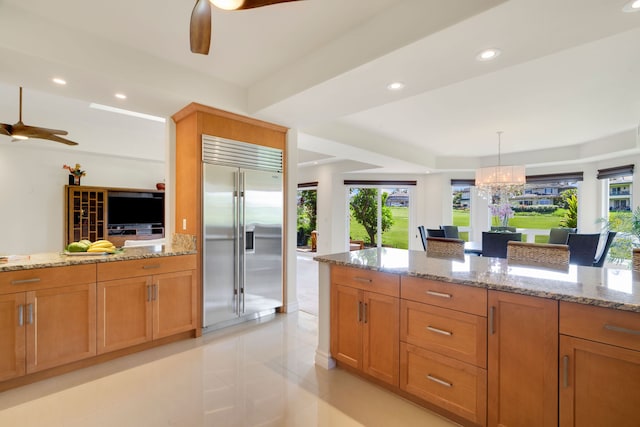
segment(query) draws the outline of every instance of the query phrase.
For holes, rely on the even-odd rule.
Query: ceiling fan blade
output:
[[[302,1],[300,0],[245,0],[243,4],[235,10],[239,10],[255,8],[272,5],[276,4],[289,2],[296,1]]]
[[[20,133],[26,136],[34,136],[40,133],[59,135],[67,135],[68,133],[67,131],[40,127],[24,125],[22,125]],[[15,130],[15,125],[14,128]]]
[[[34,139],[41,139],[53,141],[62,143],[68,145],[78,145],[78,143],[58,136],[51,134],[47,135],[43,134],[42,135],[31,137]]]
[[[197,0],[191,15],[190,28],[190,42],[191,52],[206,55],[209,53],[211,37],[211,6],[209,0]]]
[[[4,135],[11,136],[12,126],[8,124],[6,124],[0,123],[0,134]]]

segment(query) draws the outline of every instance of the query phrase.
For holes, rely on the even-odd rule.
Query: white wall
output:
[[[87,174],[82,180],[82,185],[95,186],[155,189],[155,184],[164,179],[165,169],[164,161],[134,159],[108,154],[87,153],[65,147],[58,148],[56,143],[33,141],[26,143],[13,143],[1,141],[0,146],[0,182],[2,186],[0,193],[0,254],[24,254],[62,251],[64,243],[64,185],[68,183],[68,172],[62,168],[64,164],[80,163]],[[164,140],[159,145],[161,151]]]

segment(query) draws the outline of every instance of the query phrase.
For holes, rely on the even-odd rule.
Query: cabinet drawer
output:
[[[338,266],[331,266],[331,282],[337,284],[396,297],[399,297],[400,277],[396,275],[363,269]]]
[[[560,301],[560,320],[559,325],[560,333],[573,336],[610,344],[635,350],[640,350],[640,313],[624,311]]]
[[[487,319],[483,317],[405,300],[401,301],[401,340],[420,347],[431,350],[467,363],[486,368]]]
[[[114,280],[124,278],[160,274],[177,271],[192,270],[196,269],[196,260],[195,255],[159,257],[135,260],[100,263],[97,264],[97,273],[98,281]]]
[[[401,298],[416,301],[451,309],[461,311],[486,317],[487,309],[487,293],[486,289],[479,288],[413,277],[403,276],[401,280]]]
[[[93,264],[56,267],[10,271],[0,273],[0,294],[13,293],[54,287],[80,284],[95,283],[96,279],[96,266]]]
[[[434,353],[406,343],[401,343],[401,356],[400,385],[401,389],[480,425],[486,425],[486,393],[487,377],[486,370]]]

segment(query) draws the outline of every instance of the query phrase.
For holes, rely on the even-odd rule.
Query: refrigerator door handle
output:
[[[241,278],[240,282],[241,314],[245,314],[245,289],[246,267],[246,262],[245,255],[246,249],[246,225],[245,221],[246,217],[246,196],[245,192],[246,188],[246,177],[245,172],[241,171],[240,174],[241,204],[241,213],[240,234],[243,240],[240,248],[240,262]]]
[[[241,240],[241,236],[238,229],[240,223],[241,201],[240,178],[240,174],[237,170],[234,174],[234,184],[235,188],[234,203],[234,233],[235,245],[234,250],[235,254],[234,259],[234,301],[233,299],[234,307],[234,313],[238,315],[240,314],[240,291],[239,287],[240,279],[240,260]]]

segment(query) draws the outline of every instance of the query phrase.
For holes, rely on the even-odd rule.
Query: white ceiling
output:
[[[352,159],[358,168],[389,172],[417,172],[458,169],[467,170],[495,161],[498,130],[504,131],[502,143],[503,158],[533,165],[591,160],[639,151],[637,134],[640,113],[640,13],[621,13],[626,0],[306,0],[244,11],[224,11],[214,8],[212,52],[207,57],[189,52],[188,27],[194,0],[0,0],[0,122],[17,122],[17,85],[25,86],[24,123],[65,129],[83,148],[95,151],[117,139],[127,151],[127,131],[139,139],[149,126],[151,138],[162,139],[163,126],[107,113],[86,113],[87,102],[96,102],[167,117],[193,101],[270,121],[300,130],[300,166]],[[477,62],[474,56],[487,47],[498,47],[502,53],[495,61]],[[398,79],[407,85],[403,91],[389,92],[385,85]],[[64,76],[70,84],[61,88],[50,83],[53,76]],[[112,98],[117,90],[128,95],[126,102]],[[118,129],[120,134],[108,135],[108,129]],[[0,137],[0,143],[9,143],[9,137]]]

